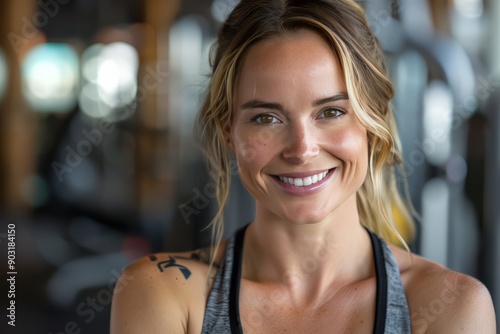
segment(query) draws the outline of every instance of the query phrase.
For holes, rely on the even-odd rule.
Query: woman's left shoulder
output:
[[[393,246],[392,249],[400,268],[402,280],[411,314],[413,333],[496,333],[495,314],[491,297],[487,288],[478,280],[472,277],[452,270],[414,254],[410,255],[406,251]]]

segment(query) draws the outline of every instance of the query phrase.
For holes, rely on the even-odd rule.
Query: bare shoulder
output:
[[[123,272],[116,285],[114,290],[111,314],[111,334],[118,333],[122,334],[143,332],[154,333],[189,333],[200,332],[205,305],[217,267],[209,267],[209,248],[190,252],[178,253],[157,253],[142,258],[130,264]]]
[[[495,314],[491,297],[489,291],[481,282],[474,278],[448,269],[438,264],[413,254],[411,258],[406,251],[393,246],[393,250],[400,267],[402,279],[411,313],[412,332],[417,333],[496,333]]]

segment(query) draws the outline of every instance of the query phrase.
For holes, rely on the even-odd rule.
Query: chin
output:
[[[290,203],[285,207],[281,207],[280,209],[290,221],[298,222],[300,224],[312,224],[321,222],[328,218],[331,214],[339,209],[339,206],[335,200],[323,200],[319,199],[314,201],[305,201],[302,203]]]

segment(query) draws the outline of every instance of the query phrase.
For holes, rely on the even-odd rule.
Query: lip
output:
[[[289,184],[284,182],[279,179],[279,176],[287,177],[292,178],[303,178],[315,175],[325,171],[327,170],[310,171],[306,172],[290,173],[277,175],[273,175],[272,178],[278,185],[282,189],[287,193],[294,196],[307,196],[319,191],[326,186],[331,178],[334,174],[338,168],[333,168],[331,169],[327,169],[328,173],[322,180],[316,183],[309,186],[303,186],[301,187]]]

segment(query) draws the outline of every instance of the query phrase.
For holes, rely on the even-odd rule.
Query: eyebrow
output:
[[[344,92],[343,92],[336,95],[329,97],[321,99],[315,100],[312,105],[316,107],[330,102],[333,102],[341,100],[349,100],[348,94]]]
[[[248,101],[243,104],[239,107],[243,110],[248,109],[266,109],[277,110],[283,113],[284,107],[278,103],[266,102],[256,99]],[[333,96],[320,99],[313,101],[313,106],[315,107],[320,106],[324,104],[341,100],[349,100],[348,94],[343,92]]]

